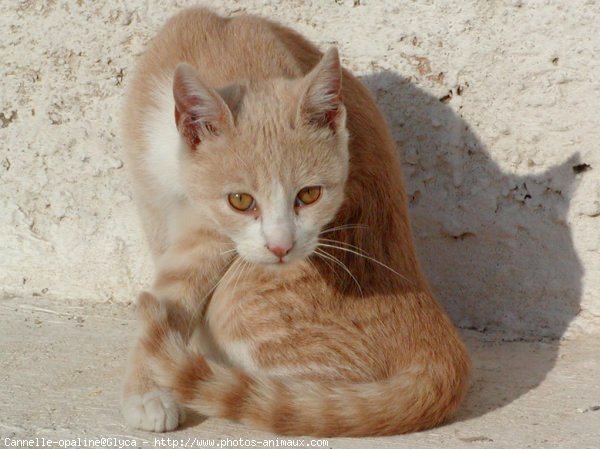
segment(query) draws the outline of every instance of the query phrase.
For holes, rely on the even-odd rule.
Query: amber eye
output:
[[[320,198],[322,188],[319,186],[310,186],[302,189],[297,195],[295,203],[295,207],[300,207],[314,203]]]
[[[228,195],[228,199],[229,203],[232,207],[238,211],[244,212],[252,210],[256,208],[255,200],[252,196],[246,193],[232,193]]]

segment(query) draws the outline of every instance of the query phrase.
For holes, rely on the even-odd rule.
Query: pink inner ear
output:
[[[339,124],[340,111],[342,100],[341,86],[342,82],[341,78],[342,74],[337,52],[329,50],[324,56],[321,62],[313,71],[309,87],[305,99],[304,109],[309,121],[320,127],[326,127],[335,132]]]
[[[328,126],[332,131],[335,131],[337,127],[337,118],[339,114],[339,107],[335,109],[327,111],[325,114],[325,119]]]
[[[191,149],[195,149],[197,145],[199,145],[201,141],[198,134],[196,127],[193,123],[195,119],[190,115],[186,113],[181,113],[176,106],[174,109],[174,112],[176,125],[182,135],[186,140]]]
[[[335,132],[337,128],[340,109],[340,104],[337,100],[334,104],[333,102],[328,109],[317,110],[311,113],[309,118],[310,122],[320,127],[324,127],[326,126]]]
[[[178,109],[176,105],[174,109],[174,114],[176,126],[179,129],[180,126],[181,114]]]
[[[184,108],[181,111],[176,103],[175,108],[175,119],[176,125],[182,135],[186,140],[189,146],[193,149],[201,143],[199,126],[200,120],[194,113],[194,109],[199,107],[202,103],[203,99],[196,95],[185,95],[180,100],[180,107]],[[206,124],[207,131],[211,131],[214,129],[210,124]]]
[[[324,93],[324,95],[327,99],[326,108],[323,113],[323,117],[322,119],[327,126],[332,130],[335,131],[337,123],[337,118],[339,114],[339,106],[341,102],[340,81],[336,79],[330,80],[330,84],[328,89]]]

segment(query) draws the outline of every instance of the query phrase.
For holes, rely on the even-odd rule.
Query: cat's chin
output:
[[[275,271],[283,270],[287,269],[296,265],[298,261],[294,259],[295,260],[287,261],[279,261],[260,264],[264,267],[269,270],[277,270]]]
[[[247,261],[261,268],[267,272],[272,273],[281,273],[298,266],[300,262],[305,259],[299,258],[295,258],[290,260],[276,261],[252,261]]]

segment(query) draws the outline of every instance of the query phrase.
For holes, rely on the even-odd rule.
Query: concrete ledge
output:
[[[119,412],[119,390],[128,348],[135,334],[135,324],[132,307],[122,304],[50,301],[42,297],[0,299],[0,349],[1,353],[0,422],[0,448],[24,438],[62,439],[107,437],[137,440],[138,447],[155,447],[159,441],[168,444],[166,438],[190,440],[191,447],[207,447],[192,439],[254,439],[262,441],[275,436],[226,421],[191,416],[183,429],[169,434],[153,434],[125,428]],[[600,448],[600,385],[597,374],[600,370],[600,340],[595,334],[564,341],[514,342],[487,341],[480,333],[468,332],[465,337],[474,359],[475,375],[469,398],[456,420],[446,426],[417,434],[385,438],[330,439],[326,447],[339,448],[527,448]]]

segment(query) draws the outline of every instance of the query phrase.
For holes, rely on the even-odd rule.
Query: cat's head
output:
[[[346,111],[341,98],[341,67],[337,49],[331,49],[308,75],[297,79],[280,79],[231,85],[218,90],[207,87],[192,66],[182,64],[177,67],[174,79],[175,113],[177,126],[181,136],[181,165],[184,188],[189,199],[214,225],[216,230],[230,238],[238,254],[245,260],[260,264],[278,266],[307,258],[317,247],[320,232],[334,217],[344,199],[344,187],[348,171],[348,133],[346,127]]]

